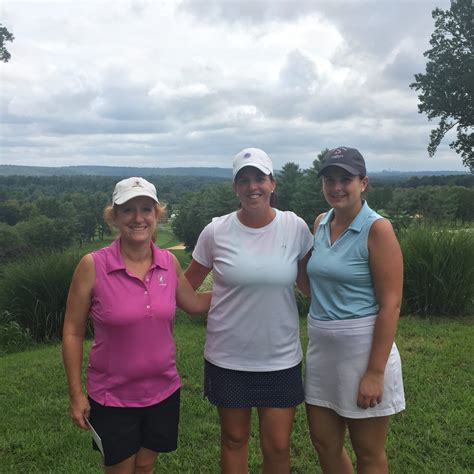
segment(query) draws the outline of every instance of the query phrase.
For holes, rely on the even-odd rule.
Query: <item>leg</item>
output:
[[[118,463],[111,466],[104,466],[104,472],[107,474],[134,474],[135,470],[136,454],[133,455],[123,461]]]
[[[329,408],[306,404],[306,409],[311,439],[314,446],[317,451],[323,472],[329,474],[335,473],[342,474],[353,474],[353,469],[352,464],[347,452],[344,447],[344,440],[346,428],[346,423],[345,419]]]
[[[368,474],[373,473],[379,474],[388,473],[388,464],[385,451],[385,443],[388,431],[389,423],[389,416],[379,417],[361,419],[347,419],[348,428],[353,447],[357,458],[357,472],[360,474]]]
[[[152,474],[158,454],[154,451],[141,447],[138,453],[128,458],[123,461],[112,466],[105,466],[104,470],[106,474]]]
[[[141,447],[136,456],[135,467],[135,474],[152,474],[154,469],[155,463],[158,456],[158,453],[147,448]]]
[[[259,421],[260,427],[260,441],[263,457],[262,473],[286,474],[290,473],[290,437],[296,409],[293,406],[288,408],[258,408]]]
[[[247,474],[248,470],[248,440],[250,435],[251,425],[251,408],[226,408],[218,407],[221,427],[221,469],[223,474]]]

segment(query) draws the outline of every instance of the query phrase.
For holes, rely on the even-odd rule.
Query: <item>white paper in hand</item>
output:
[[[92,435],[93,438],[100,451],[102,454],[103,457],[104,455],[104,453],[101,439],[97,432],[96,432],[94,428],[91,424],[87,417],[84,417],[85,420],[87,424],[90,428]]]

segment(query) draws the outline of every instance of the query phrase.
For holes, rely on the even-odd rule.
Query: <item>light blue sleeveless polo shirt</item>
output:
[[[310,281],[311,293],[311,302],[309,317],[319,320],[335,320],[360,318],[377,314],[378,308],[369,265],[369,256],[367,242],[370,229],[374,221],[383,217],[373,211],[364,200],[361,209],[350,225],[336,240],[332,246],[330,236],[330,223],[333,213],[332,209],[326,214],[319,224],[314,240],[312,254],[307,266],[307,270]]]

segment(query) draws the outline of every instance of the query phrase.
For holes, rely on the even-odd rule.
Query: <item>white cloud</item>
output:
[[[13,55],[10,63],[0,65],[0,123],[1,129],[0,162],[12,164],[58,165],[89,164],[152,166],[230,166],[231,157],[245,146],[259,146],[271,154],[277,168],[292,160],[307,168],[321,149],[342,144],[359,147],[368,159],[371,169],[463,169],[459,158],[443,143],[435,160],[427,160],[426,148],[431,124],[417,113],[416,95],[408,86],[415,73],[424,71],[423,51],[429,48],[428,40],[433,29],[431,10],[435,7],[449,8],[449,0],[387,1],[256,1],[205,0],[134,1],[6,0],[1,5],[2,22],[16,37],[7,47]]]

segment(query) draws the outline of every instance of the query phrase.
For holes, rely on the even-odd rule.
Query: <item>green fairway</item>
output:
[[[392,473],[469,473],[474,471],[474,457],[472,448],[473,378],[472,370],[474,329],[471,321],[440,319],[432,322],[425,320],[405,318],[400,321],[397,342],[402,356],[407,404],[407,410],[393,418],[387,449]],[[51,345],[20,353],[0,357],[0,378],[2,382],[0,392],[1,427],[0,434],[0,472],[10,473],[50,472],[79,473],[101,472],[99,454],[91,449],[90,435],[72,425],[67,416],[67,392],[59,345]],[[179,473],[219,473],[219,427],[215,410],[202,396],[203,347],[205,331],[203,318],[194,318],[179,314],[175,328],[178,356],[178,364],[183,383],[179,450],[174,453],[162,455],[156,472]],[[320,473],[316,456],[310,444],[303,406],[299,406],[292,438],[292,473]],[[259,473],[260,458],[255,423],[250,445],[250,472]],[[306,347],[306,329],[302,319],[302,341]]]

